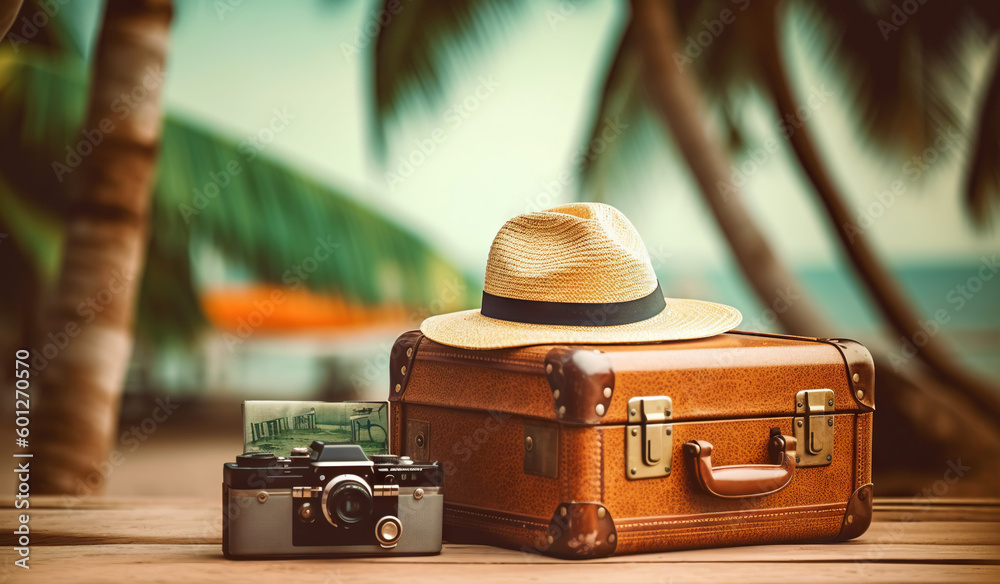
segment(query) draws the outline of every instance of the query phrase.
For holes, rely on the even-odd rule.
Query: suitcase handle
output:
[[[706,441],[696,440],[684,444],[683,449],[692,466],[692,473],[703,490],[708,493],[723,498],[738,498],[762,496],[774,493],[788,486],[793,478],[796,466],[796,438],[785,435],[774,429],[768,447],[773,465],[741,465],[712,467],[711,458],[713,446]]]

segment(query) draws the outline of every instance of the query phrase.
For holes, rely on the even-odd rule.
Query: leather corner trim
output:
[[[545,540],[548,547],[542,551],[547,555],[568,559],[585,559],[605,557],[613,555],[617,546],[617,533],[611,513],[600,503],[562,503],[557,507],[546,533]]]
[[[389,361],[389,376],[390,380],[389,397],[390,401],[397,401],[401,400],[405,391],[416,355],[418,347],[424,335],[418,330],[413,330],[401,334],[395,342],[391,351]]]
[[[875,377],[874,362],[870,352],[860,343],[850,339],[834,338],[818,339],[837,348],[844,360],[847,368],[848,384],[851,389],[851,395],[862,411],[875,411],[874,396],[874,381]]]
[[[857,488],[849,500],[847,505],[840,532],[834,540],[838,541],[845,541],[859,537],[867,530],[871,523],[873,510],[873,483],[868,483]]]
[[[562,346],[551,348],[544,359],[546,375],[552,390],[556,419],[561,422],[575,424],[597,424],[608,411],[614,389],[614,374],[609,356],[597,350]]]

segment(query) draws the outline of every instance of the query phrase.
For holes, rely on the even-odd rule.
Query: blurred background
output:
[[[996,494],[1000,445],[1000,237],[995,228],[1000,180],[1000,8],[989,2],[727,0],[658,2],[332,1],[277,3],[252,0],[184,1],[154,2],[24,1],[0,47],[0,324],[0,344],[8,364],[19,348],[30,351],[33,447],[55,468],[37,475],[46,490],[74,494],[217,494],[219,465],[241,450],[240,402],[245,399],[379,399],[386,396],[388,355],[394,337],[433,314],[477,307],[490,242],[510,216],[578,200],[604,201],[624,211],[642,235],[666,295],[726,302],[744,313],[741,329],[857,339],[872,349],[878,368],[874,485],[882,494],[917,494],[960,459],[974,468],[951,494]],[[161,469],[192,463],[196,472],[170,480]],[[14,420],[14,400],[4,400],[4,420]],[[125,462],[108,464],[108,442]],[[16,373],[5,365],[5,385],[14,387]],[[68,443],[80,448],[75,455],[58,454]]]

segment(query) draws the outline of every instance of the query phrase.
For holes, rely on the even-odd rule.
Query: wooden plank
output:
[[[1000,506],[1000,498],[992,497],[934,497],[932,495],[930,499],[935,506],[971,505],[986,506]],[[883,497],[876,495],[874,503],[874,507],[877,509],[883,506],[914,505],[922,506],[926,504],[927,500],[921,495],[916,495],[913,497]]]
[[[671,564],[709,562],[724,563],[787,563],[792,559],[797,563],[830,563],[837,562],[860,566],[879,562],[908,563],[1000,564],[1000,546],[966,546],[894,545],[887,549],[861,545],[835,544],[790,544],[691,550],[621,556],[589,560],[587,564]],[[356,558],[349,561],[415,564],[503,564],[576,564],[577,562],[489,546],[452,544],[446,544],[441,554],[427,556],[368,558]],[[198,544],[182,545],[140,544],[115,544],[110,545],[48,546],[39,554],[53,560],[68,561],[91,556],[115,556],[143,558],[147,561],[167,561],[172,557],[195,553],[200,556],[221,558],[221,547],[217,545]],[[50,555],[49,548],[57,550],[54,555]]]
[[[1000,522],[1000,508],[989,506],[969,506],[960,506],[938,507],[934,506],[916,507],[912,506],[884,507],[875,510],[873,517],[881,521],[916,522],[943,521],[978,522]]]
[[[52,495],[32,495],[31,504],[33,508],[90,508],[95,509],[145,507],[192,508],[204,506],[219,505],[221,501],[221,484],[218,498],[166,497],[79,497]],[[892,510],[923,509],[929,506],[935,510],[944,511],[953,507],[1000,508],[1000,498],[922,498],[876,497],[874,507],[876,511]],[[13,508],[14,498],[8,495],[0,498],[0,508]]]
[[[192,543],[219,544],[221,540],[221,510],[216,506],[208,503],[184,508],[156,507],[126,507],[94,508],[89,506],[68,510],[56,508],[30,509],[33,545],[71,545],[141,543],[146,544],[185,544]],[[922,521],[894,522],[882,520],[885,514],[879,513],[869,531],[857,541],[878,545],[899,544],[988,545],[1000,544],[1000,522]],[[0,514],[6,524],[15,524],[17,511],[4,509]],[[11,532],[0,532],[0,545],[12,545],[14,537]],[[150,530],[149,525],[156,525],[156,530]]]
[[[995,530],[962,531],[969,525],[1000,527],[1000,524],[879,524],[859,539],[841,543],[794,544],[677,551],[660,554],[646,554],[601,560],[615,562],[666,562],[703,561],[736,562],[759,561],[787,561],[790,557],[802,561],[939,561],[943,562],[986,561],[1000,558],[1000,538]],[[156,545],[205,544],[221,550],[220,519],[206,510],[180,512],[116,510],[59,512],[47,509],[33,515],[31,541],[33,546],[102,546],[127,544]],[[424,561],[446,563],[470,554],[492,554],[494,562],[545,562],[549,559],[510,550],[478,546],[449,545],[445,554]],[[0,540],[4,546],[13,546],[13,534],[4,533]]]
[[[489,562],[496,555],[490,550],[470,554],[466,562],[430,566],[419,560],[345,559],[234,562],[223,559],[215,546],[195,545],[173,546],[106,546],[42,547],[32,552],[31,575],[34,580],[55,584],[88,581],[144,583],[169,581],[214,582],[255,581],[291,581],[345,584],[349,582],[409,582],[432,581],[437,583],[466,582],[473,578],[480,583],[533,581],[585,584],[622,581],[623,577],[635,582],[737,581],[747,584],[781,581],[821,583],[867,580],[885,582],[995,582],[1000,580],[1000,566],[920,563],[909,563],[749,562],[719,563],[713,560],[671,563],[633,562],[626,568],[617,563],[556,561],[498,564]],[[479,563],[490,563],[489,568],[475,568]]]
[[[99,544],[156,543],[168,544],[221,543],[221,509],[217,506],[213,507],[202,506],[188,509],[153,508],[64,509],[29,509],[32,545],[76,545]],[[14,535],[9,529],[0,534],[0,545],[7,546],[13,543]],[[15,514],[9,509],[0,513],[5,525],[15,525]]]
[[[963,545],[1000,545],[1000,522],[913,522],[909,523],[882,521],[873,522],[864,535],[856,541],[863,541],[869,543]]]
[[[51,509],[68,510],[91,509],[135,509],[154,508],[177,509],[197,509],[212,508],[217,510],[221,508],[221,483],[218,498],[176,497],[172,498],[154,497],[121,497],[109,498],[96,496],[92,497],[77,497],[65,495],[60,496],[52,495],[31,495],[30,500],[31,509]],[[5,497],[0,504],[0,509],[9,509],[14,510],[14,499],[10,497]]]

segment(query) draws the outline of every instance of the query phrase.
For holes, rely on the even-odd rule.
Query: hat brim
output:
[[[697,300],[665,298],[666,308],[656,316],[639,322],[610,326],[565,326],[522,323],[485,317],[476,309],[430,317],[423,321],[420,331],[433,341],[450,346],[468,349],[499,349],[544,344],[600,344],[641,343],[695,339],[713,336],[735,328],[743,318],[737,309],[721,304]]]

